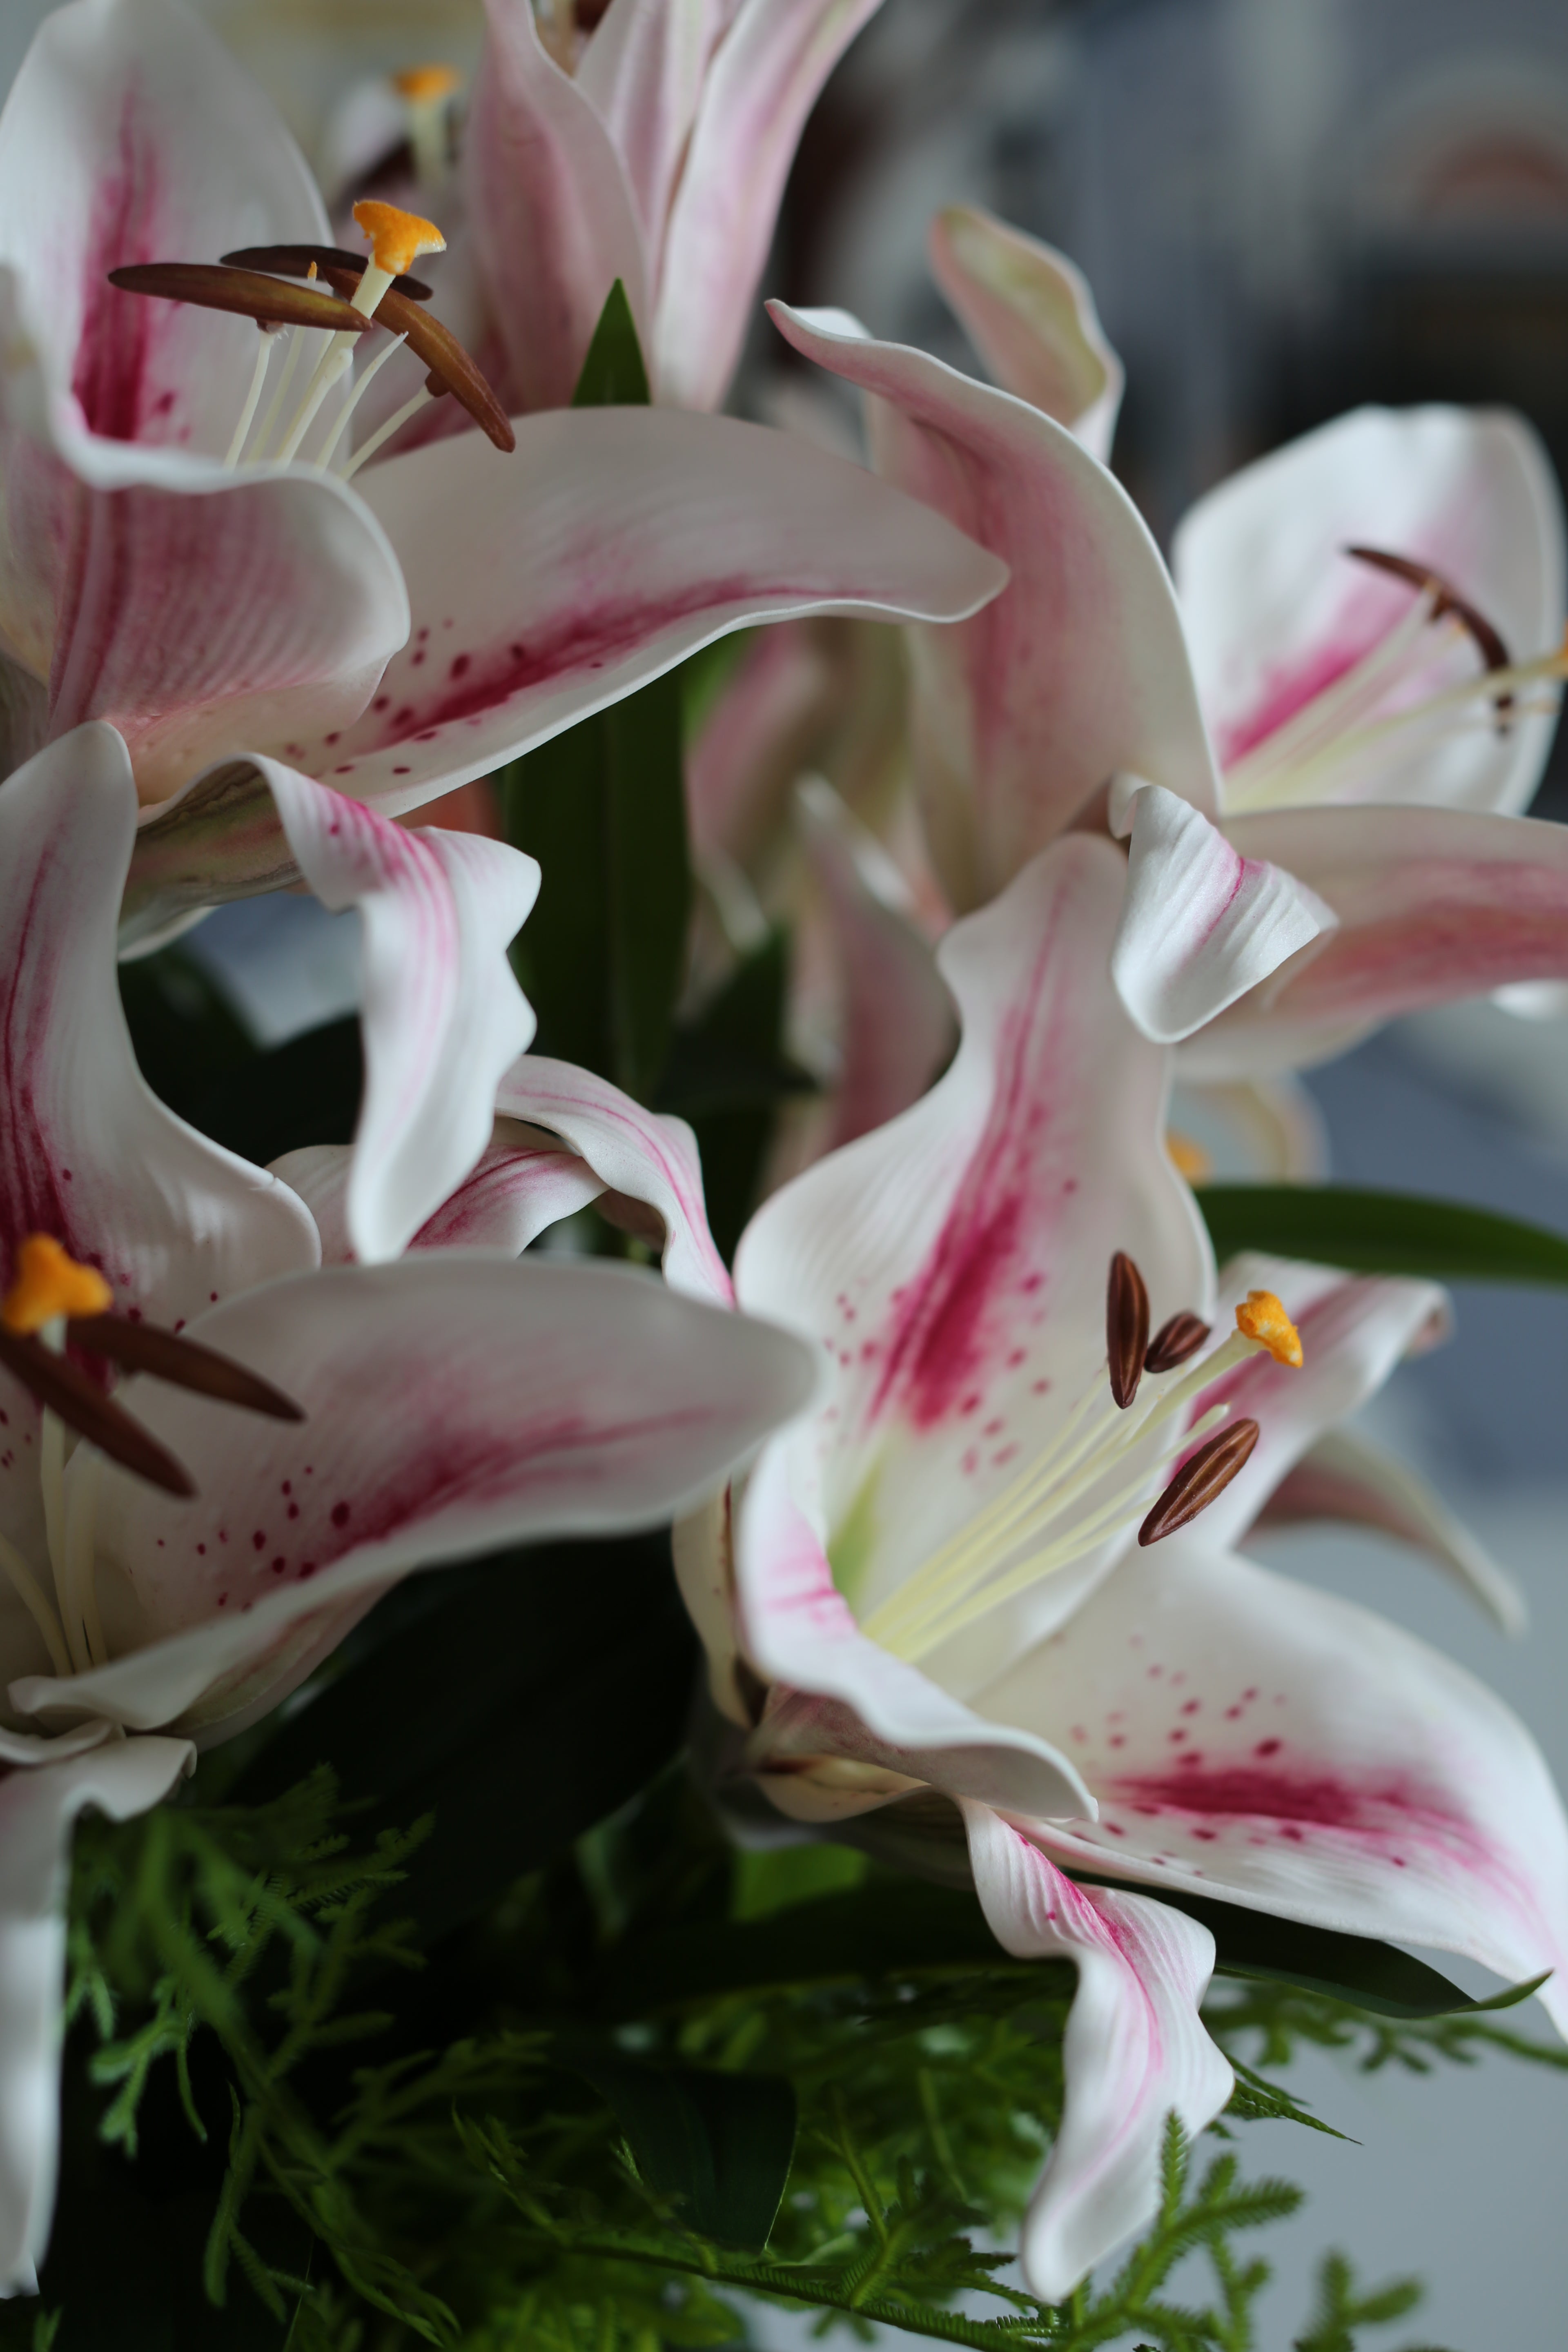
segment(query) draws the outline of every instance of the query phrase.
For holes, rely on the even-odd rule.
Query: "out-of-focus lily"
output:
[[[1013,560],[1010,590],[958,632],[914,631],[913,762],[933,857],[954,906],[980,904],[1065,824],[1094,815],[1110,778],[1110,822],[1131,835],[1129,906],[1115,954],[1124,1001],[1151,1036],[1191,1040],[1183,1065],[1192,1075],[1223,1079],[1318,1059],[1400,1011],[1510,983],[1563,976],[1568,861],[1559,829],[1521,819],[1549,745],[1563,665],[1563,525],[1551,473],[1528,426],[1502,413],[1359,411],[1241,475],[1197,506],[1178,534],[1174,588],[1131,505],[1093,457],[1115,387],[1086,291],[1047,251],[979,215],[943,215],[932,234],[937,273],[1007,389],[984,387],[918,352],[875,343],[843,315],[773,313],[795,346],[870,394],[870,435],[879,467]]]
[[[87,1805],[122,1818],[158,1801],[206,1744],[234,1734],[283,1697],[381,1594],[408,1571],[542,1535],[652,1525],[700,1501],[763,1435],[808,1400],[816,1369],[798,1339],[692,1301],[634,1270],[516,1264],[512,1248],[451,1248],[384,1265],[323,1265],[316,1222],[287,1184],[211,1145],[161,1108],[137,1074],[116,991],[115,921],[134,830],[135,796],[123,744],[96,726],[52,748],[0,787],[0,2289],[30,2288],[47,2235],[56,2160],[64,1862],[71,1821]],[[348,1218],[386,1212],[363,1150],[344,1167]],[[440,974],[415,927],[372,952],[399,950],[408,988]],[[402,1066],[418,1094],[425,1039]],[[428,1125],[446,1117],[424,1074]],[[407,1211],[407,1165],[391,1186]]]
[[[111,719],[130,744],[142,802],[163,804],[135,884],[142,935],[210,900],[289,878],[258,754],[396,814],[482,773],[744,622],[824,608],[959,614],[995,592],[1003,574],[994,560],[865,472],[736,421],[611,408],[508,422],[481,375],[398,273],[440,243],[440,227],[384,205],[362,207],[373,250],[364,264],[330,247],[320,198],[284,129],[210,34],[172,0],[76,0],[45,23],[0,119],[0,457],[8,521],[0,556],[0,625],[10,764],[88,717]],[[372,452],[350,447],[351,339],[411,369],[403,337],[433,379],[469,404],[508,456],[476,431],[347,474]]]
[[[924,1100],[777,1192],[752,1221],[736,1257],[735,1297],[810,1337],[829,1370],[814,1412],[769,1444],[731,1515],[720,1506],[684,1530],[682,1583],[710,1650],[715,1698],[736,1724],[745,1765],[784,1812],[817,1823],[886,1812],[905,1853],[963,1813],[975,1884],[997,1937],[1013,1952],[1072,1958],[1080,1985],[1067,2042],[1068,2108],[1024,2235],[1025,2274],[1054,2300],[1154,2209],[1160,2131],[1172,2108],[1194,2130],[1224,2105],[1232,2078],[1197,2015],[1215,1953],[1207,1929],[1135,1888],[1184,1887],[1307,1921],[1466,1951],[1515,1980],[1559,1966],[1568,1947],[1568,1830],[1545,1769],[1521,1727],[1479,1685],[1389,1624],[1248,1565],[1232,1549],[1268,1500],[1319,1460],[1324,1433],[1442,1326],[1446,1301],[1436,1286],[1244,1260],[1216,1282],[1201,1223],[1162,1142],[1169,1055],[1132,1029],[1107,975],[1123,881],[1115,846],[1079,835],[1036,858],[990,908],[952,929],[939,953],[963,1022],[957,1059]],[[685,1284],[721,1296],[670,1129],[590,1078],[525,1056],[503,1084],[505,1105],[558,1135],[615,1191],[657,1207]],[[1438,1507],[1407,1489],[1401,1530],[1440,1549]]]

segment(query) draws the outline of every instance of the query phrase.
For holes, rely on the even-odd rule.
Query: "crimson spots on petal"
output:
[[[1252,1752],[1259,1758],[1268,1758],[1279,1752],[1283,1742],[1277,1738],[1270,1738],[1258,1742]]]
[[[351,1515],[351,1505],[345,1500],[341,1500],[332,1506],[331,1516],[331,1524],[336,1528],[341,1528],[346,1525]]]

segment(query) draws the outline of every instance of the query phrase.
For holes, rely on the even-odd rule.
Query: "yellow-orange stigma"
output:
[[[15,1276],[0,1305],[0,1326],[16,1337],[32,1337],[60,1318],[82,1318],[105,1313],[112,1305],[113,1292],[98,1270],[74,1261],[55,1237],[38,1233],[25,1239],[17,1249]]]
[[[1266,1290],[1252,1290],[1236,1311],[1237,1327],[1244,1336],[1265,1348],[1278,1363],[1299,1369],[1304,1362],[1303,1350],[1299,1332],[1277,1295]]]
[[[353,205],[353,218],[371,246],[374,264],[390,278],[405,273],[420,255],[445,251],[446,238],[434,224],[395,205],[373,199],[363,199]]]
[[[458,87],[461,77],[453,66],[438,63],[426,63],[398,71],[392,76],[393,87],[401,97],[415,105],[433,103],[449,95]]]
[[[1198,1143],[1173,1129],[1166,1132],[1165,1146],[1168,1156],[1179,1173],[1190,1183],[1202,1184],[1213,1175],[1213,1161],[1209,1153]]]

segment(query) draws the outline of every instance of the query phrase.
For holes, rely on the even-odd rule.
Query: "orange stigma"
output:
[[[426,63],[395,72],[391,79],[395,92],[412,104],[430,104],[450,95],[458,86],[461,79],[457,69],[448,64]]]
[[[1300,1369],[1304,1360],[1300,1334],[1277,1296],[1266,1290],[1252,1290],[1236,1311],[1237,1327],[1242,1334],[1266,1349],[1278,1363]]]
[[[83,1318],[103,1314],[112,1306],[113,1295],[109,1284],[97,1270],[74,1261],[55,1237],[38,1233],[25,1239],[17,1249],[15,1276],[0,1305],[0,1326],[16,1337],[31,1337],[59,1318]]]
[[[364,199],[353,205],[354,220],[370,243],[374,266],[393,278],[405,272],[419,256],[446,250],[446,238],[434,224],[396,206],[377,200]]]

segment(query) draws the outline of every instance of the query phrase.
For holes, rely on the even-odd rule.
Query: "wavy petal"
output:
[[[466,834],[406,830],[362,804],[268,761],[259,763],[300,869],[314,894],[333,912],[357,907],[362,921],[364,982],[362,1013],[366,1078],[345,1208],[354,1255],[366,1263],[396,1255],[473,1169],[489,1141],[496,1087],[502,1072],[531,1040],[536,1024],[507,962],[506,950],[532,907],[540,881],[537,862],[505,845]]]
[[[743,625],[821,610],[955,619],[995,594],[1005,574],[996,561],[939,519],[858,467],[756,425],[642,409],[585,409],[522,419],[515,454],[504,460],[477,434],[419,449],[363,477],[363,493],[405,566],[416,603],[412,641],[390,666],[369,711],[336,741],[287,746],[291,762],[392,812],[401,812],[500,763],[629,692],[701,646]]]
[[[1329,906],[1338,921],[1333,932],[1184,1046],[1184,1063],[1200,1076],[1229,1076],[1290,1067],[1323,1059],[1369,1030],[1402,1013],[1519,982],[1568,978],[1568,836],[1557,824],[1435,807],[1342,807],[1290,810],[1229,820],[1225,832],[1241,856],[1284,866]]]
[[[1088,282],[1069,260],[1047,246],[977,206],[952,206],[933,216],[927,245],[933,276],[1000,387],[1067,426],[1096,459],[1108,463],[1124,383],[1124,369],[1101,328]]]
[[[700,100],[705,72],[731,11],[723,0],[613,0],[583,52],[575,76],[576,86],[594,106],[610,136],[630,184],[649,254],[660,256],[668,211]]]
[[[276,1382],[306,1410],[303,1423],[256,1423],[184,1391],[138,1383],[129,1394],[138,1416],[166,1443],[204,1463],[204,1496],[181,1505],[106,1468],[100,1549],[139,1625],[142,1647],[72,1681],[25,1680],[13,1685],[13,1703],[27,1713],[93,1711],[141,1729],[183,1721],[230,1731],[285,1694],[385,1588],[411,1570],[548,1537],[653,1526],[696,1507],[773,1427],[809,1401],[815,1368],[793,1338],[744,1318],[700,1305],[633,1268],[519,1263],[488,1252],[441,1250],[375,1268],[333,1268],[255,1291],[201,1319],[191,1331]]]
[[[845,48],[879,5],[881,0],[741,0],[709,70],[668,226],[658,284],[653,371],[658,398],[681,407],[709,409],[721,405],[739,356],[796,145],[817,93]]]
[[[1423,1551],[1468,1591],[1506,1634],[1521,1635],[1528,1622],[1527,1604],[1520,1586],[1452,1513],[1434,1488],[1408,1465],[1347,1431],[1331,1430],[1312,1444],[1268,1496],[1252,1526],[1257,1531],[1331,1521],[1368,1528]]]
[[[1413,591],[1344,557],[1347,544],[1369,545],[1432,565],[1499,630],[1512,659],[1526,660],[1556,649],[1567,613],[1562,501],[1550,462],[1530,425],[1510,412],[1429,405],[1397,411],[1365,406],[1339,418],[1237,473],[1194,506],[1176,533],[1173,562],[1201,697],[1225,764],[1262,745],[1302,706],[1344,673],[1411,609]],[[1530,802],[1552,742],[1554,713],[1520,718],[1506,735],[1472,729],[1406,751],[1395,744],[1330,782],[1334,798],[1434,803],[1477,810],[1520,811]],[[1463,642],[1449,649],[1447,676],[1475,676],[1476,648]]]
[[[1047,1734],[1068,1727],[1072,1754],[1101,1802],[1093,1828],[1039,1825],[1032,1832],[1058,1863],[1214,1895],[1342,1931],[1463,1952],[1513,1982],[1557,1969],[1542,1998],[1559,2022],[1568,2021],[1568,1827],[1548,1770],[1528,1733],[1500,1700],[1453,1663],[1373,1613],[1226,1554],[1206,1540],[1201,1519],[1191,1531],[1131,1555],[1070,1622],[984,1694],[984,1712]]]
[[[1127,1249],[1143,1268],[1157,1321],[1182,1307],[1207,1312],[1213,1265],[1191,1196],[1163,1149],[1165,1057],[1128,1024],[1110,986],[1106,959],[1121,901],[1123,866],[1111,844],[1075,835],[1036,859],[992,908],[953,928],[939,949],[938,965],[960,1009],[963,1040],[952,1068],[912,1109],[824,1160],[765,1202],[743,1237],[735,1265],[741,1304],[801,1329],[825,1356],[832,1380],[824,1408],[792,1444],[797,1503],[823,1531],[841,1589],[862,1620],[1058,1433],[1087,1380],[1103,1380],[1105,1286],[1111,1253]],[[1110,1557],[1105,1546],[1028,1595],[1029,1625],[1054,1621]],[[1013,1620],[994,1638],[1018,1638]]]
[[[307,1212],[280,1183],[196,1135],[157,1102],[139,1075],[121,1005],[115,966],[115,919],[131,851],[137,803],[125,746],[110,728],[91,725],[49,747],[0,787],[0,1065],[5,1075],[0,1114],[0,1241],[7,1268],[19,1241],[36,1231],[54,1234],[78,1259],[102,1268],[123,1307],[176,1326],[234,1291],[315,1263],[317,1239]],[[0,1452],[0,1519],[26,1553],[38,1559],[36,1405],[7,1375],[0,1375],[6,1420]]]
[[[793,312],[774,303],[769,312],[796,350],[876,396],[871,428],[879,472],[935,508],[1009,563],[1012,584],[976,621],[915,638],[917,772],[934,858],[954,905],[967,908],[991,897],[1120,770],[1164,785],[1205,811],[1215,806],[1215,782],[1173,590],[1155,545],[1125,492],[1065,428],[1026,404],[982,385],[914,350],[857,339],[842,318]]]
[[[747,1486],[736,1535],[737,1613],[741,1648],[772,1690],[766,1712],[751,1742],[747,1757],[778,1809],[798,1819],[842,1819],[880,1806],[922,1784],[1020,1813],[1093,1817],[1093,1801],[1072,1764],[1052,1744],[1031,1732],[984,1720],[921,1672],[862,1634],[837,1588],[820,1542],[793,1499],[787,1454],[778,1444],[768,1448]]]
[[[121,1822],[148,1810],[169,1793],[195,1759],[188,1743],[164,1738],[132,1738],[64,1762],[10,1771],[0,1783],[0,2294],[35,2294],[52,2222],[58,2168],[60,2074],[69,1838],[76,1818],[88,1808]]]
[[[1079,1980],[1062,2046],[1067,2098],[1062,2121],[1024,2225],[1020,2254],[1029,2291],[1048,2304],[1065,2300],[1094,2266],[1159,2210],[1161,2143],[1171,2113],[1193,2137],[1224,2108],[1234,2086],[1233,2070],[1205,2031],[1199,2011],[1214,1964],[1214,1937],[1195,1921],[1144,1897],[1073,1884],[1013,1827],[979,1805],[962,1805],[976,1888],[989,1924],[1004,1948],[1019,1958],[1070,1958]]]
[[[1142,786],[1131,797],[1130,861],[1124,909],[1111,957],[1111,969],[1123,1005],[1146,1035],[1168,1044],[1187,1037],[1335,926],[1332,911],[1294,876],[1271,864],[1244,857],[1214,824],[1177,795],[1159,787]]]
[[[408,1242],[410,1250],[458,1247],[500,1249],[518,1257],[542,1232],[598,1199],[605,1187],[581,1158],[555,1147],[543,1132],[510,1120],[499,1120],[490,1141],[473,1170]],[[348,1265],[355,1260],[347,1223],[347,1202],[354,1153],[350,1147],[311,1146],[281,1156],[271,1169],[309,1206],[321,1235],[323,1265]]]
[[[548,1057],[524,1055],[506,1074],[498,1091],[497,1108],[501,1116],[531,1123],[560,1136],[586,1164],[604,1189],[653,1208],[665,1228],[663,1274],[673,1287],[691,1297],[727,1306],[734,1297],[730,1277],[708,1229],[698,1147],[690,1128],[679,1118],[649,1111],[596,1074]]]
[[[474,89],[465,142],[467,210],[495,325],[507,356],[509,406],[531,412],[569,404],[604,303],[617,278],[624,285],[647,349],[649,295],[647,266],[633,194],[615,141],[587,94],[553,63],[540,40],[531,0],[487,0],[488,35]]]

